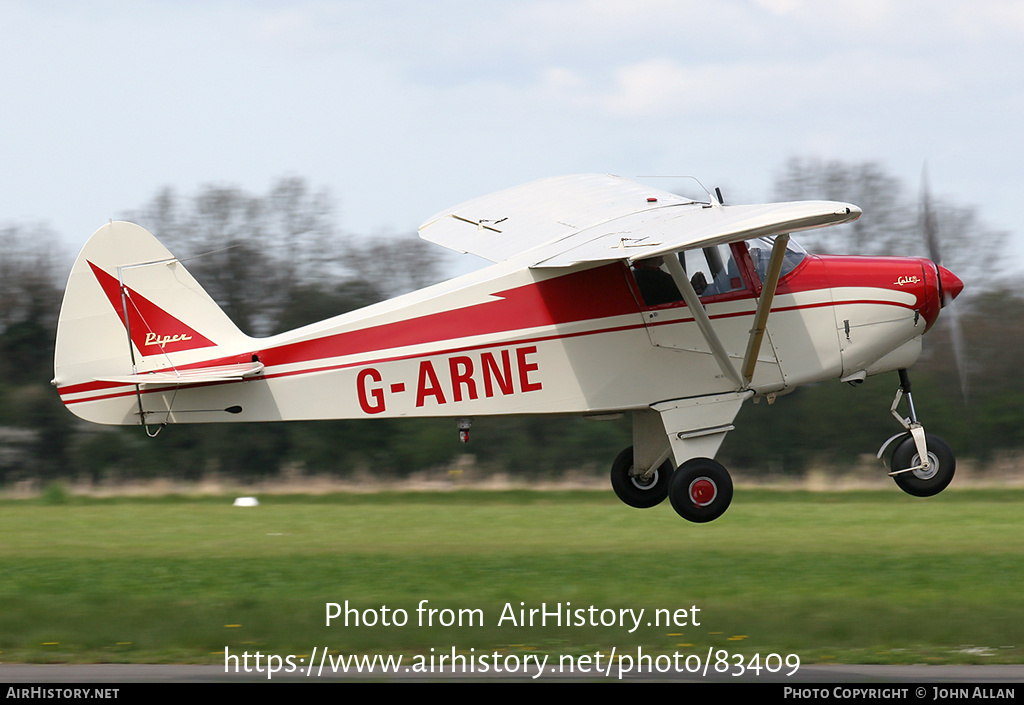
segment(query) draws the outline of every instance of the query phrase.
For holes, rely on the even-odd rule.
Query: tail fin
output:
[[[55,376],[53,381],[66,405],[82,418],[100,423],[131,424],[147,423],[138,395],[141,384],[182,384],[182,371],[191,371],[192,385],[213,378],[201,373],[216,368],[221,375],[236,376],[258,372],[253,356],[241,357],[253,349],[253,340],[241,332],[173,255],[146,230],[128,222],[112,222],[95,232],[81,251],[71,271],[60,312],[55,351]]]

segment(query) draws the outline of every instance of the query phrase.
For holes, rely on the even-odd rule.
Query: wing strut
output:
[[[750,385],[752,380],[764,334],[766,330],[767,321],[779,279],[790,234],[781,234],[775,238],[766,276],[756,314],[754,326],[750,332],[750,336],[744,360],[743,375],[745,382],[744,386]]]
[[[742,389],[746,386],[728,355],[693,287],[686,275],[678,258],[675,254],[670,254],[664,257],[664,261],[677,287],[681,293],[690,311],[724,374],[735,383],[737,389]]]

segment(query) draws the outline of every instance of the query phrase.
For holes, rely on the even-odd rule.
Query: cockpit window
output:
[[[717,245],[663,256],[678,257],[685,273],[695,291],[701,299],[728,293],[746,290],[746,285],[729,245]],[[656,306],[668,303],[682,302],[683,298],[666,268],[663,257],[653,257],[635,262],[633,266],[633,275],[646,306]]]
[[[763,282],[767,275],[768,266],[775,237],[766,237],[748,241],[749,252],[759,278]],[[781,271],[780,278],[784,277],[801,263],[808,253],[791,239],[788,241]]]
[[[730,246],[726,244],[707,247],[697,250],[686,251],[684,266],[698,294],[703,298],[745,289],[745,285]]]
[[[711,297],[745,291],[747,287],[735,258],[732,247],[742,248],[743,243],[734,243],[689,250],[664,257],[678,257],[685,273],[695,291],[702,300]],[[672,303],[681,303],[683,299],[665,265],[662,256],[636,261],[633,265],[633,275],[645,305],[649,307]],[[746,242],[750,257],[761,283],[765,280],[775,237],[764,237]],[[785,252],[780,278],[784,277],[796,268],[805,258],[808,253],[790,238]]]
[[[682,296],[677,288],[671,275],[667,270],[661,257],[654,257],[635,261],[633,265],[633,276],[646,306],[654,306],[683,300]]]

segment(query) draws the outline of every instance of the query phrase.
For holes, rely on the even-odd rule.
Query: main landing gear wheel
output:
[[[694,458],[683,463],[673,474],[669,488],[669,496],[672,506],[679,515],[692,522],[700,523],[709,522],[721,516],[730,505],[733,493],[733,485],[728,471],[717,461],[707,458]]]
[[[668,493],[669,481],[672,475],[672,465],[670,461],[666,461],[645,480],[642,476],[633,474],[633,447],[628,447],[621,452],[613,463],[611,470],[611,483],[615,493],[622,502],[636,508],[649,508],[660,504],[666,497]]]
[[[896,447],[891,460],[891,468],[894,480],[901,489],[911,495],[919,497],[929,497],[937,494],[947,487],[953,478],[955,470],[955,456],[946,443],[939,437],[926,433],[926,441],[930,466],[926,469],[906,470],[921,465],[920,458],[913,437],[908,434]]]

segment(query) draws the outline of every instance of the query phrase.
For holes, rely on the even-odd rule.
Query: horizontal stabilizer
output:
[[[141,386],[186,386],[217,382],[238,381],[258,375],[263,372],[264,366],[261,362],[246,363],[180,370],[170,370],[122,376],[99,377],[96,381],[137,384]]]

